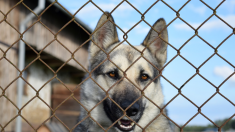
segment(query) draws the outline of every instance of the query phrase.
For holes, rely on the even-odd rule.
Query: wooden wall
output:
[[[77,88],[77,85],[71,84],[66,84],[65,83],[66,87],[63,85],[58,83],[54,83],[52,86],[52,97],[51,95],[52,108],[55,109],[58,107],[58,108],[55,113],[55,114],[67,127],[71,129],[72,128],[76,125],[78,117],[80,113],[80,106],[78,102],[71,97],[68,100],[67,98],[71,95],[71,93],[68,89],[72,90],[73,91],[76,87],[76,89],[74,92],[74,96],[78,101],[80,98],[80,88]],[[56,122],[60,124],[60,123],[56,118],[52,118],[52,121]],[[64,103],[63,101],[66,99],[67,99]],[[62,105],[59,107],[57,106]]]
[[[60,10],[55,6],[51,6],[42,16],[41,18],[41,22],[42,23],[38,22],[34,25],[25,33],[24,38],[27,43],[35,47],[35,49],[39,51],[45,48],[43,51],[63,61],[64,62],[71,58],[72,54],[69,52],[74,52],[81,44],[89,38],[89,34],[88,36],[78,25],[73,22],[72,22],[59,32],[59,33],[58,32],[62,27],[69,22],[72,18],[67,15],[62,11]],[[87,48],[89,43],[86,43],[83,47],[78,50],[74,55],[74,58],[86,68],[88,67],[88,63],[87,59],[88,57],[88,53]],[[68,62],[68,64],[77,68],[80,70],[84,71],[84,69],[73,60],[72,60]],[[34,19],[28,23],[28,26],[32,25],[37,19],[36,18]],[[55,37],[53,34],[58,34],[56,37],[57,39],[58,40],[51,42]],[[49,4],[47,1],[46,6],[49,6],[50,2]],[[61,43],[66,47],[64,47],[59,43]],[[51,43],[48,47],[47,45],[50,43]]]
[[[5,126],[8,121],[16,115],[16,111],[17,109],[15,107],[9,100],[16,104],[16,94],[17,90],[16,89],[16,85],[17,81],[12,82],[17,76],[17,72],[16,68],[11,64],[17,65],[17,53],[15,50],[11,50],[11,48],[7,53],[7,54],[6,58],[10,60],[11,62],[11,63],[6,60],[6,59],[2,57],[4,53],[0,52],[0,124],[3,126]],[[14,121],[8,125],[5,129],[5,131],[9,131],[14,129]],[[8,47],[4,46],[0,44],[0,48],[4,50],[7,50]],[[2,96],[3,89],[5,90],[5,94],[3,95]],[[12,83],[11,85],[9,84]]]
[[[17,68],[18,64],[18,53],[19,33],[15,30],[19,30],[19,25],[22,20],[31,12],[21,4],[16,7],[10,11],[13,6],[20,1],[18,0],[0,0],[0,130],[6,125],[7,125],[4,129],[4,131],[15,131],[15,120],[8,124],[7,124],[16,114],[16,110],[15,106],[10,103],[9,99],[16,104],[17,88],[17,80],[12,82],[17,76],[17,69],[11,64],[14,64]],[[37,23],[27,31],[24,35],[24,40],[38,51],[42,50],[49,42],[54,39],[54,35],[45,28],[41,23]],[[72,52],[80,46],[89,36],[85,35],[85,32],[80,29],[74,22],[64,29],[57,35],[57,39],[62,43]],[[64,19],[65,17],[59,12],[56,16],[53,13],[55,7],[51,7],[42,17],[42,21],[53,33],[57,33],[64,24],[67,23],[70,18]],[[48,54],[51,56],[64,62],[71,58],[71,53],[69,52],[55,40],[51,45],[46,48],[43,52]],[[88,48],[88,43],[75,53],[74,58],[79,62],[85,67],[87,68],[88,64],[87,57],[88,57],[87,46]],[[29,106],[25,107],[22,113],[25,116],[30,120],[35,120],[38,116],[35,110],[39,110],[30,102]],[[40,94],[46,95],[46,103],[50,104],[50,95],[44,94],[51,90],[49,84]],[[74,60],[70,60],[68,64],[82,71],[83,70]],[[25,103],[31,97],[35,96],[35,92],[28,92],[29,94],[24,96],[23,101]],[[41,116],[42,120],[38,121],[41,122],[50,116],[50,110],[47,110],[45,116]],[[24,0],[27,6],[31,5],[27,3],[33,3],[32,9],[34,9],[35,5],[31,0]],[[1,21],[5,18],[3,14],[7,14],[8,13],[6,21]],[[29,26],[37,19],[33,19],[32,21],[28,23],[28,27]],[[31,76],[27,79],[29,82],[33,82]],[[32,90],[28,85],[26,90]],[[33,115],[29,115],[33,110],[35,117]],[[6,52],[6,58],[2,55]],[[9,23],[15,28],[13,28],[7,23]],[[8,48],[12,45],[14,46],[10,49]],[[63,77],[68,79],[68,75]],[[31,56],[26,56],[27,59]],[[81,73],[82,76],[85,73]],[[34,87],[40,87],[40,85]],[[7,58],[10,62],[5,59]],[[38,102],[43,103],[39,100]],[[3,96],[3,91],[5,92]]]
[[[10,12],[9,11],[14,4],[15,4],[16,0],[0,0],[0,11],[1,11],[5,14],[9,13],[7,16],[7,22],[6,21],[2,21],[4,18],[4,16],[1,12],[0,15],[0,41],[4,42],[10,45],[11,45],[19,39],[19,33],[15,30],[19,30],[18,25],[19,27],[19,14],[20,14],[17,7]],[[13,28],[7,23],[10,23],[14,28]],[[17,47],[17,43],[16,43],[14,47]]]
[[[25,38],[26,42],[35,47],[36,47],[36,50],[41,51],[45,46],[44,52],[45,52],[65,62],[69,59],[70,59],[72,55],[68,50],[69,50],[72,52],[74,52],[79,46],[82,42],[78,42],[71,40],[69,35],[63,35],[63,33],[58,34],[57,39],[67,48],[65,48],[57,41],[53,41],[47,48],[46,45],[47,45],[54,39],[54,35],[40,23],[36,23],[25,35]],[[87,59],[88,55],[87,49],[83,48],[81,48],[75,53],[74,58],[85,67],[87,68],[88,67],[88,63]],[[79,69],[85,71],[73,60],[71,61],[69,61],[68,64],[73,66]],[[51,25],[51,30],[55,33],[59,28],[55,26],[47,21],[43,22],[46,23],[50,23],[46,25]]]
[[[12,118],[16,116],[16,111],[17,109],[15,107],[9,100],[16,104],[16,87],[17,81],[12,82],[17,76],[17,72],[16,68],[11,64],[13,64],[17,66],[18,55],[17,54],[17,47],[18,43],[15,43],[14,48],[9,49],[9,46],[13,44],[19,39],[19,35],[7,22],[3,21],[2,21],[4,17],[2,13],[0,13],[0,44],[0,126],[0,130],[5,126],[7,126],[3,129],[6,131],[12,131],[16,129],[14,127],[15,121],[14,119],[11,123],[7,124]],[[18,29],[19,19],[19,13],[17,9],[13,9],[7,16],[7,21],[11,24],[17,29]],[[14,4],[16,2],[13,0],[0,0],[0,10],[5,14],[7,13]],[[6,58],[3,57],[4,51],[6,54]],[[3,90],[4,88],[5,93],[4,95],[2,94]],[[8,59],[9,61],[6,60]],[[11,85],[9,84],[12,83]]]

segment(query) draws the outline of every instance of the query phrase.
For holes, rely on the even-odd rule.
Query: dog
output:
[[[163,67],[167,57],[168,34],[165,20],[162,18],[158,19],[152,27],[141,45],[133,47],[127,44],[123,44],[119,41],[117,31],[113,17],[106,11],[101,17],[93,33],[91,42],[89,48],[89,69],[90,73],[86,75],[85,80],[81,87],[81,98],[80,96],[81,108],[78,123],[75,129],[75,132],[142,132],[144,128],[144,132],[172,132],[171,126],[167,118],[162,114],[164,110],[161,111],[157,106],[162,107],[164,106],[164,98],[160,82],[159,71]]]

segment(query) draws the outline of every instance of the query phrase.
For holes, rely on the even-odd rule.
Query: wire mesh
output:
[[[9,122],[4,125],[0,124],[1,132],[5,131],[6,126],[19,116],[32,127],[34,131],[36,131],[51,118],[55,118],[65,126],[68,131],[73,131],[75,127],[88,118],[90,118],[102,128],[106,132],[118,122],[122,117],[126,116],[126,111],[136,102],[143,97],[147,99],[162,111],[151,121],[144,128],[140,126],[137,122],[128,117],[132,121],[141,128],[143,132],[147,130],[145,129],[156,119],[161,115],[165,117],[173,123],[183,132],[184,127],[199,114],[203,116],[218,128],[218,131],[221,131],[222,127],[230,120],[235,116],[234,114],[225,122],[220,126],[219,126],[209,118],[205,114],[201,112],[202,107],[216,95],[218,94],[220,95],[234,106],[235,104],[220,92],[220,87],[230,78],[235,74],[235,71],[229,76],[217,87],[199,72],[201,67],[209,61],[213,56],[217,55],[226,62],[232,67],[235,68],[235,66],[223,57],[218,53],[218,48],[229,38],[235,33],[235,29],[219,16],[216,14],[216,10],[223,4],[224,0],[215,8],[210,7],[209,5],[202,0],[199,1],[208,7],[213,13],[202,23],[196,29],[182,18],[180,15],[180,11],[191,1],[189,0],[178,10],[176,10],[163,0],[158,0],[151,5],[144,13],[141,13],[132,3],[127,0],[122,1],[109,13],[106,12],[101,8],[93,1],[89,0],[82,6],[73,14],[72,14],[62,5],[56,0],[48,6],[38,15],[33,12],[24,2],[24,0],[19,0],[7,13],[3,13],[0,8],[0,12],[4,17],[0,22],[0,24],[4,22],[10,26],[19,34],[20,38],[10,45],[6,50],[0,49],[3,54],[0,58],[0,62],[4,59],[8,61],[20,74],[6,87],[0,87],[1,91],[0,98],[4,98],[11,102],[18,111],[18,114],[11,119],[9,119]],[[111,21],[119,30],[123,32],[123,41],[109,52],[108,53],[104,50],[97,44],[95,45],[107,55],[107,58],[100,63],[100,64],[90,71],[84,66],[74,58],[74,54],[83,46],[91,40],[94,44],[96,43],[92,40],[92,36],[99,28],[94,31],[90,33],[82,26],[75,19],[76,14],[82,10],[87,4],[92,4],[109,17],[113,14],[112,13],[124,2],[127,3],[141,15],[141,19],[131,28],[126,32],[115,23]],[[128,33],[134,29],[141,21],[145,23],[159,34],[159,38],[166,42],[170,47],[174,49],[177,53],[174,57],[165,64],[162,68],[158,68],[147,59],[143,54],[147,47],[144,50],[140,51],[133,46],[127,39]],[[163,3],[173,11],[174,11],[176,15],[174,19],[167,24],[166,28],[176,20],[179,19],[189,26],[192,30],[196,33],[188,39],[179,49],[176,48],[171,44],[162,39],[160,35],[162,33],[157,31],[145,20],[145,16],[151,8],[160,1]],[[77,90],[77,89],[72,90],[67,87],[66,84],[57,77],[57,73],[71,60],[73,60],[82,67],[85,72],[89,74],[77,87],[80,87],[86,80],[91,79],[106,93],[106,97],[97,104],[90,110],[87,110],[83,104],[75,97],[73,92]],[[47,81],[41,88],[37,90],[32,85],[31,87],[37,94],[31,99],[22,107],[18,108],[15,103],[8,98],[5,93],[9,86],[13,83],[20,78],[24,80],[24,82],[30,85],[27,81],[23,76],[23,72],[30,66],[36,61],[39,61],[45,65],[54,74],[52,78]],[[175,122],[163,112],[166,107],[179,95],[183,96],[187,100],[193,104],[199,111],[191,118],[182,126],[181,126]],[[197,74],[216,89],[215,93],[207,100],[200,106],[197,105],[182,93],[181,91],[188,82],[193,79]],[[178,90],[178,94],[171,99],[168,103],[161,107],[156,104],[149,98],[144,94],[144,90],[149,86],[149,84],[159,77],[163,78]],[[141,58],[143,58],[159,71],[159,75],[154,78],[143,90],[134,84],[126,75],[126,71],[136,62]],[[204,24],[210,20],[214,16],[216,17],[229,27],[231,28],[231,34],[226,38],[216,47],[213,46],[199,35],[198,31]],[[108,92],[118,83],[125,78],[130,82],[141,92],[141,96],[137,99],[127,108],[125,110],[116,103],[113,99],[108,96]],[[194,68],[196,72],[180,87],[178,87],[164,76],[162,74],[162,70],[170,64],[176,57],[180,57],[184,60]],[[181,54],[181,49],[191,40],[197,36],[204,42],[214,50],[214,53],[207,59],[198,67],[194,65]],[[58,118],[55,113],[60,106],[70,98],[72,98],[75,100],[87,111],[88,115],[83,119],[79,122],[71,129]],[[93,118],[90,113],[100,104],[106,99],[109,99],[115,104],[123,111],[124,115],[117,120],[110,126],[106,129]],[[106,90],[92,78],[92,74],[96,68],[103,64],[107,60],[114,64],[119,70],[123,72],[123,77],[107,90]],[[39,95],[40,91],[44,88],[45,85],[54,79],[56,79],[65,87],[71,92],[71,95],[66,98],[63,102],[54,109],[43,100]],[[90,37],[73,52],[69,49],[57,38],[58,34],[68,25],[73,22],[87,33]],[[52,112],[51,116],[40,125],[39,127],[35,128],[27,119],[22,116],[22,110],[35,98],[40,99]],[[42,24],[55,38],[50,42],[39,52],[35,50],[32,46],[23,39],[26,31],[27,31],[37,23]],[[57,42],[67,50],[71,54],[71,58],[64,62],[57,70],[53,70],[50,66],[41,59],[41,55],[44,50],[55,41]],[[59,31],[55,33],[42,22],[41,19],[42,15],[54,4],[58,4],[61,8],[71,16],[71,20],[64,25]],[[138,51],[141,55],[124,71],[111,60],[109,54],[117,47],[124,42],[128,43],[131,47]],[[15,49],[15,45],[20,41],[22,41],[38,56],[22,70],[18,69],[18,67],[9,60],[6,56],[10,49]],[[27,29],[22,33],[18,31],[18,29],[9,22],[8,22],[7,18],[10,12],[20,4],[24,5],[24,6],[31,12],[35,15],[36,21],[29,25]]]

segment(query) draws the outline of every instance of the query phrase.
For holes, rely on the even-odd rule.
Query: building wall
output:
[[[39,63],[34,63],[27,69],[25,77],[28,83],[29,84],[25,84],[24,91],[23,101],[23,105],[26,105],[24,104],[28,103],[25,107],[22,112],[22,114],[27,120],[28,121],[33,124],[40,124],[50,117],[51,112],[49,107],[47,105],[51,106],[50,96],[51,98],[51,82],[46,83],[53,77],[52,71],[51,73],[46,67]],[[41,98],[36,97],[36,90],[37,92],[40,88],[39,96]],[[43,86],[44,86],[42,89],[41,88]]]
[[[28,23],[28,27],[31,27],[27,31],[24,36],[25,41],[39,51],[43,50],[44,52],[54,56],[55,57],[63,61],[64,62],[68,61],[72,56],[72,53],[85,41],[90,38],[84,30],[82,29],[76,24],[74,22],[68,23],[72,18],[67,16],[62,12],[58,10],[54,5],[47,10],[45,12],[42,16],[41,18],[41,22],[39,22],[35,23],[32,27],[29,26],[38,20],[35,18],[31,21]],[[88,55],[87,48],[89,43],[88,42],[83,46],[73,55],[76,60],[83,65],[83,67],[87,68],[88,66],[88,60],[87,62]],[[85,70],[75,61],[71,59],[68,63],[68,64],[77,68],[83,71]],[[69,24],[65,27],[63,27],[67,24]],[[45,6],[49,6],[49,2],[48,5]]]
[[[31,12],[21,4],[10,10],[20,0],[0,0],[0,9],[3,13],[0,13],[0,126],[0,131],[4,126],[4,131],[15,131],[15,120],[17,109],[10,101],[16,104],[17,90],[17,69],[11,64],[14,64],[17,68],[18,64],[18,44],[20,39],[18,31],[20,22]],[[25,87],[23,101],[23,105],[28,104],[22,109],[22,114],[28,122],[32,123],[32,125],[36,124],[40,124],[48,118],[50,117],[51,111],[46,104],[50,106],[51,100],[51,89],[52,83],[57,80],[53,80],[44,86],[40,91],[39,97],[45,101],[43,101],[38,98],[34,98],[36,94],[36,90],[38,90],[54,75],[44,64],[36,62],[29,66],[25,73],[25,78],[29,84],[25,83]],[[59,33],[57,37],[58,41],[55,40],[52,45],[47,47],[44,51],[45,52],[60,60],[64,62],[71,58],[71,54],[62,46],[58,42],[63,43],[72,53],[76,49],[84,42],[83,31],[75,32],[70,30],[71,29],[66,29]],[[24,39],[28,44],[32,46],[39,51],[43,49],[48,43],[54,39],[54,35],[52,35],[41,23],[37,23],[27,31],[24,35]],[[50,14],[46,17],[42,16],[42,22],[46,24],[49,29],[55,33],[61,28],[60,24],[56,24],[57,22],[57,18],[52,18],[55,16]],[[87,50],[87,46],[85,46],[75,53],[73,57],[85,67],[87,68],[87,58],[88,54]],[[73,79],[71,79],[69,74],[65,74],[60,77],[65,83],[75,83],[69,81]],[[70,60],[68,64],[78,69],[83,70],[74,60]],[[27,6],[31,6],[26,3],[32,0],[24,0]],[[6,22],[3,14],[7,14]],[[34,20],[28,23],[29,25],[33,23]],[[12,118],[12,122],[8,123]],[[6,54],[6,57],[2,55]],[[27,58],[31,56],[26,56]]]
[[[4,126],[4,131],[11,131],[15,130],[14,125],[15,127],[15,120],[12,120],[10,123],[8,122],[16,116],[16,108],[12,103],[16,104],[16,94],[17,90],[16,88],[17,84],[17,80],[15,80],[17,77],[17,70],[13,65],[17,66],[18,55],[17,52],[17,40],[19,39],[19,35],[15,29],[14,28],[18,29],[19,19],[18,14],[19,16],[19,13],[16,8],[7,15],[7,21],[8,22],[4,21],[4,17],[2,13],[0,13],[0,66],[0,126],[1,124],[0,131]],[[0,0],[0,9],[5,15],[15,3],[15,0]],[[10,49],[8,48],[12,45],[14,46]],[[12,27],[7,23],[9,23],[14,27]],[[4,58],[4,54],[5,52],[6,56]]]
[[[6,58],[3,57],[3,54],[0,50],[0,123],[3,127],[7,124],[6,128],[3,130],[8,131],[13,130],[14,126],[14,121],[7,125],[8,122],[14,117],[16,116],[16,108],[12,103],[16,104],[16,92],[17,92],[16,88],[17,80],[15,80],[17,77],[17,71],[15,67],[11,64],[17,65],[17,54],[16,50],[9,49],[6,55]],[[6,46],[4,46],[0,44],[0,48],[4,51],[5,51],[9,48]]]
[[[37,23],[26,33],[25,38],[26,42],[35,47],[39,51],[43,49],[44,52],[48,53],[65,62],[71,58],[72,56],[72,52],[73,52],[80,46],[77,44],[81,44],[83,43],[78,41],[78,42],[71,40],[69,35],[67,35],[59,34],[57,38],[60,41],[54,40],[54,35],[49,31],[43,25],[39,23]],[[74,54],[74,58],[86,68],[88,67],[88,63],[87,59],[88,55],[87,49],[86,49],[82,47]],[[71,61],[69,61],[68,64],[78,68],[79,69],[84,71],[84,69],[73,60]],[[59,28],[51,24],[52,31],[56,32],[54,31]],[[62,46],[62,45],[66,46],[66,48]]]
[[[28,83],[26,83],[24,89],[23,104],[24,106],[27,102],[28,103],[23,109],[22,114],[28,122],[30,122],[36,129],[42,123],[50,117],[52,112],[50,108],[50,107],[54,108],[51,106],[51,102],[52,88],[56,84],[62,84],[55,78],[53,78],[54,74],[50,71],[51,70],[38,60],[31,65],[27,68],[25,76],[25,78]],[[70,86],[75,86],[79,83],[74,82],[72,78],[69,74],[58,74],[57,77],[58,78],[66,84],[75,84]],[[40,100],[36,95],[36,91],[37,91],[40,90],[39,94]],[[24,125],[29,127],[25,121]],[[27,64],[31,62],[29,60]],[[66,90],[64,90],[68,92],[70,91]]]

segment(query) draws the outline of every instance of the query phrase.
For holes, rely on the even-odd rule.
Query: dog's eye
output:
[[[114,71],[110,71],[112,72],[107,73],[109,77],[113,78],[117,78],[118,77],[118,73]]]
[[[146,80],[150,77],[146,74],[142,74],[141,76],[141,80],[145,81]]]
[[[110,72],[109,75],[111,77],[115,77],[116,73],[115,75],[115,72]]]

